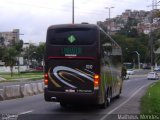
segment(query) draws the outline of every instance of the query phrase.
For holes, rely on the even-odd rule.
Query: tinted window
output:
[[[97,34],[95,29],[87,28],[60,28],[56,29],[51,29],[48,31],[47,40],[48,40],[50,44],[61,45],[86,45],[93,44],[96,40],[96,34]]]

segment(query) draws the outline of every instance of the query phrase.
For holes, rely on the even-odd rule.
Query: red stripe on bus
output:
[[[49,56],[48,59],[89,59],[94,60],[96,58],[92,57],[84,57],[70,56]]]

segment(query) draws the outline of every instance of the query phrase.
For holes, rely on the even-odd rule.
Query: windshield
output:
[[[88,45],[93,44],[96,40],[96,36],[95,38],[96,32],[94,29],[86,28],[59,28],[57,29],[52,29],[48,31],[47,40],[48,40],[50,44],[59,45]]]

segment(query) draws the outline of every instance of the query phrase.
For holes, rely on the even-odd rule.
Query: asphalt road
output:
[[[0,103],[0,119],[3,118],[9,118],[18,117],[18,120],[107,120],[113,120],[122,119],[124,114],[137,114],[139,113],[139,109],[140,99],[144,94],[146,90],[148,85],[156,81],[151,80],[148,80],[145,78],[139,77],[141,78],[132,78],[128,80],[124,81],[122,94],[120,98],[118,99],[114,99],[109,107],[105,109],[101,109],[97,106],[85,106],[87,105],[72,106],[65,108],[60,107],[59,103],[47,102],[45,102],[43,98],[43,94],[39,95],[31,96],[29,97],[12,100],[2,101]]]

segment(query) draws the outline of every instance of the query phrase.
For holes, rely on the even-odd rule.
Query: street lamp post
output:
[[[140,69],[140,55],[137,51],[133,51],[137,54],[138,58],[138,69]]]
[[[106,7],[104,8],[109,10],[109,14],[108,25],[109,27],[108,32],[110,36],[111,28],[111,23],[110,18],[111,14],[110,16],[111,12],[111,9],[115,7]]]

